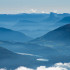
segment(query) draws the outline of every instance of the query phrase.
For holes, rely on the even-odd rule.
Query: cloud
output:
[[[2,68],[0,70],[6,70],[8,69]]]
[[[45,66],[41,66],[36,69],[38,70],[68,70],[68,69],[60,67],[52,67],[46,68]]]
[[[50,67],[43,66],[37,67],[37,69],[35,70],[70,70],[70,63],[56,63],[54,66]],[[15,70],[33,70],[35,69],[31,69],[24,67],[20,67]]]
[[[18,67],[17,69],[14,70],[34,70],[26,67],[20,66],[22,67]]]
[[[30,10],[32,13],[36,13],[37,11],[37,9],[32,9]]]
[[[28,11],[28,9],[23,12],[28,13],[50,13],[45,10],[35,9],[29,9]]]
[[[42,66],[38,67],[37,70],[70,70],[70,63],[63,63],[65,64],[61,63],[56,63],[54,66],[50,67],[46,68],[48,67]]]
[[[59,11],[55,10],[52,12],[56,13]]]
[[[57,13],[59,11],[57,10],[50,10],[50,11],[37,9],[31,9],[27,12],[32,13],[48,13],[52,12]]]
[[[50,61],[47,59],[43,59],[39,58],[39,59],[36,60],[38,61]]]
[[[50,67],[42,66],[38,67],[35,69],[28,68],[23,66],[21,66],[13,70],[70,70],[70,63],[56,63],[56,64]],[[6,69],[2,69],[4,68],[0,69],[1,70],[8,70]]]

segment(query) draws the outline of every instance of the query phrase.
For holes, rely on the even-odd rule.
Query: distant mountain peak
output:
[[[51,12],[49,15],[49,17],[44,20],[43,21],[47,23],[47,22],[52,23],[53,22],[54,23],[60,18],[57,17],[57,13],[55,13]]]
[[[51,12],[49,17],[53,17],[52,18],[56,17],[56,13]]]

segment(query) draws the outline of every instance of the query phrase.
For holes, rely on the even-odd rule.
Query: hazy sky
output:
[[[0,13],[43,13],[52,12],[65,13],[65,12],[69,13],[70,11],[70,0],[0,0]]]

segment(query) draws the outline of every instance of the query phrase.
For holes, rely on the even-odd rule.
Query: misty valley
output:
[[[51,12],[51,13],[47,14],[49,13],[34,13],[26,14],[28,13],[14,14],[0,14],[0,70],[58,70],[56,69],[61,70],[70,70],[70,15],[69,13],[65,13],[61,14]]]

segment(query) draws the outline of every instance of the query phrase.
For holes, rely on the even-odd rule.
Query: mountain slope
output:
[[[6,70],[11,70],[9,69],[13,70],[18,67],[21,66],[23,66],[31,68],[36,67],[40,65],[46,65],[42,62],[40,62],[35,59],[39,58],[34,56],[31,56],[27,55],[29,56],[25,55],[20,55],[12,52],[4,48],[0,47],[0,68],[2,68],[6,67],[8,69]],[[46,63],[47,63],[47,62],[46,61]]]
[[[0,41],[0,46],[3,46],[4,48],[6,48],[14,52],[19,52],[19,53],[29,53],[29,54],[34,54],[34,55],[44,56],[47,57],[47,58],[50,57],[52,55],[52,56],[56,54],[52,54],[56,52],[56,53],[59,53],[57,52],[58,51],[50,47],[41,46],[36,44],[32,44],[32,43],[11,43],[12,42]],[[47,57],[47,56],[49,56]],[[52,52],[53,52],[53,53]]]
[[[63,18],[55,24],[57,24],[57,25],[61,26],[67,24],[69,24],[70,22],[70,16],[67,16]]]
[[[70,54],[70,24],[68,24],[63,26],[62,26],[50,32],[49,32],[41,37],[40,37],[36,39],[31,41],[30,43],[35,44],[42,45],[40,46],[50,47],[56,50],[60,53],[62,54],[57,54],[63,56],[61,57],[69,56]]]
[[[49,32],[43,36],[34,40],[35,41],[68,41],[66,42],[70,41],[70,24],[66,24],[68,25],[65,25],[54,30]]]
[[[13,58],[17,56],[18,55],[2,47],[0,47],[0,60],[3,59],[1,60],[6,59],[8,59]]]
[[[20,32],[11,30],[9,29],[4,28],[0,27],[0,40],[5,41],[18,42],[25,42],[31,40],[31,38]]]
[[[61,20],[58,22],[63,23],[70,23],[70,16],[66,16],[68,17],[65,17]]]

